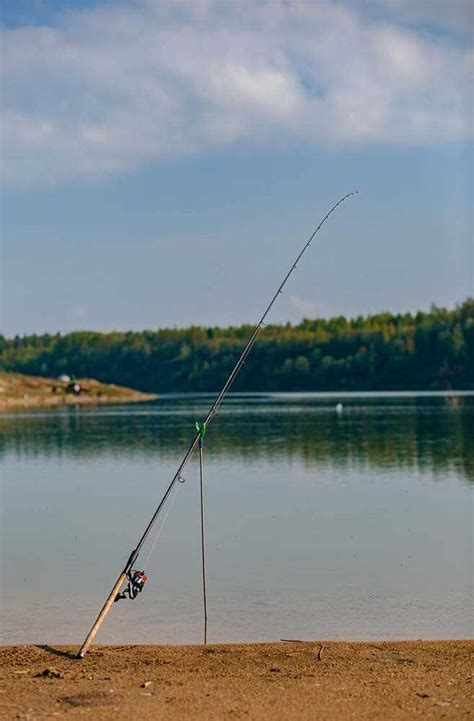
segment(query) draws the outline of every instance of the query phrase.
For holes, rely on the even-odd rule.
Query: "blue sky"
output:
[[[2,280],[3,332],[8,334],[90,328],[99,330],[253,322],[290,262],[330,204],[355,187],[361,195],[347,202],[325,227],[271,317],[276,322],[315,316],[426,308],[433,302],[451,306],[473,293],[472,204],[472,6],[464,2],[446,3],[381,0],[362,2],[215,2],[211,0],[133,0],[115,3],[3,0]]]

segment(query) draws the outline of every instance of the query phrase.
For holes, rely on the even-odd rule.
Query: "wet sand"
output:
[[[30,721],[42,718],[144,720],[254,719],[258,721],[375,719],[392,720],[421,718],[432,719],[472,719],[472,670],[474,641],[336,642],[307,642],[198,646],[94,646],[84,661],[73,660],[71,647],[44,647],[22,646],[1,648],[0,718]]]

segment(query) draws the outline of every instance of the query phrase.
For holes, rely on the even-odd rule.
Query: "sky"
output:
[[[348,191],[359,189],[328,221],[271,314],[272,322],[297,322],[305,317],[426,309],[433,303],[452,307],[474,293],[473,222],[473,45],[474,5],[466,0],[305,0],[1,0],[2,88],[2,333],[8,336],[29,333],[241,324],[256,321],[293,259],[329,207]]]

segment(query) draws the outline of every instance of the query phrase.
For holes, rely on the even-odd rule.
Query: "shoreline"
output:
[[[109,398],[92,398],[71,396],[66,398],[36,401],[32,401],[19,399],[5,403],[0,402],[0,414],[7,414],[11,412],[22,411],[31,411],[58,408],[95,407],[107,405],[130,404],[150,401],[158,399],[158,394],[142,394],[137,391],[136,395],[129,395],[125,397],[118,396]]]
[[[77,379],[80,390],[78,394],[67,392],[67,388],[70,383],[50,378],[0,371],[0,413],[7,413],[11,411],[28,411],[37,409],[109,405],[113,404],[142,402],[156,400],[158,394],[146,393],[113,384],[106,384],[93,379]]]
[[[175,720],[254,719],[260,721],[290,721],[365,719],[408,720],[420,715],[437,719],[469,719],[471,711],[473,641],[467,640],[420,641],[296,641],[267,643],[182,646],[139,645],[93,646],[83,661],[75,660],[76,646],[0,646],[1,673],[0,719],[33,719],[48,717],[105,721],[111,719]]]

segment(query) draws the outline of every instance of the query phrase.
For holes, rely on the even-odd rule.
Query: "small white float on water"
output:
[[[337,413],[341,413],[343,410],[343,404],[339,402],[336,406],[336,411]]]

